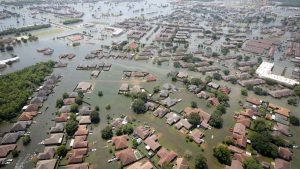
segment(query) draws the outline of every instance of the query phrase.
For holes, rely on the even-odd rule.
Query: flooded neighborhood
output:
[[[0,168],[15,169],[172,169],[298,169],[300,164],[300,57],[300,0],[51,0],[0,0]]]

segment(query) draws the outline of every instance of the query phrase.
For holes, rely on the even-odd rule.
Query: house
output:
[[[79,109],[79,115],[82,116],[89,116],[90,115],[92,111],[92,107],[90,106],[83,106],[83,107]]]
[[[244,169],[243,165],[240,161],[236,160],[232,160],[231,162],[231,166],[226,166],[226,169]]]
[[[188,76],[188,74],[184,72],[179,72],[177,75],[178,78],[187,78]]]
[[[178,99],[173,99],[169,97],[161,101],[163,105],[168,106],[166,107],[171,107],[175,105],[178,101]]]
[[[191,131],[189,135],[197,144],[201,144],[203,142],[202,137],[205,135],[198,129],[194,129],[196,130]]]
[[[79,125],[78,129],[77,130],[74,134],[74,136],[87,136],[89,131],[88,130],[86,126],[87,125]]]
[[[50,132],[51,133],[62,133],[64,130],[64,124],[62,123],[55,123],[57,124],[53,127],[51,127]]]
[[[166,108],[162,107],[160,107],[153,112],[154,116],[162,118],[163,117],[168,113],[170,112],[170,110]]]
[[[155,152],[156,151],[162,146],[157,142],[157,135],[153,135],[145,139],[144,143],[146,144],[146,149],[148,150],[152,149],[151,150]]]
[[[167,150],[166,148],[162,148],[157,152],[157,156],[161,159],[158,161],[158,165],[161,167],[166,164],[168,164],[172,162],[177,156],[176,152]]]
[[[239,123],[236,123],[233,129],[233,134],[242,135],[242,136],[246,135],[246,128],[243,124]]]
[[[18,146],[15,144],[8,144],[6,145],[0,145],[0,158],[4,158],[13,150]]]
[[[90,90],[91,90],[92,86],[93,85],[89,82],[81,82],[77,85],[76,90],[79,91],[86,92]]]
[[[277,98],[285,97],[290,96],[294,94],[293,90],[285,88],[286,89],[282,89],[271,91],[269,93],[272,97]]]
[[[212,88],[217,90],[218,88],[219,90],[220,85],[212,82],[210,82],[206,85]]]
[[[75,103],[75,98],[67,98],[63,100],[64,105],[71,105]]]
[[[146,138],[151,134],[151,130],[150,127],[149,127],[142,125],[140,126],[139,126],[134,129],[134,135],[135,135],[144,140]]]
[[[70,149],[72,150],[68,152],[67,157],[76,156],[83,156],[87,155],[88,151],[88,148],[80,148],[76,149]]]
[[[289,109],[276,105],[272,103],[269,103],[268,107],[270,108],[276,113],[286,117],[289,117],[290,111]]]
[[[77,116],[76,119],[79,123],[80,125],[83,124],[91,124],[91,120],[90,116]]]
[[[61,113],[59,117],[55,117],[54,121],[57,123],[64,122],[66,122],[67,121],[69,117],[69,113]]]
[[[247,143],[246,132],[246,126],[241,123],[236,123],[233,129],[233,137],[235,140],[235,144],[239,146],[239,147],[246,148]]]
[[[242,154],[246,152],[246,151],[241,149],[241,148],[231,145],[229,147],[228,145],[228,150],[233,153],[235,153]]]
[[[63,141],[64,133],[54,133],[56,134],[51,134],[50,137],[44,140],[44,145],[60,145],[62,142]]]
[[[218,106],[220,103],[218,99],[219,98],[213,97],[212,97],[207,100],[214,106]]]
[[[240,114],[241,115],[238,115],[236,119],[237,119],[237,123],[239,123],[243,124],[246,128],[250,128],[251,124],[251,119],[245,116]]]
[[[146,158],[144,158],[132,164],[125,168],[128,169],[154,169],[154,167],[150,161]]]
[[[293,154],[289,148],[283,147],[279,147],[278,150],[278,156],[283,159],[289,161],[293,158],[292,157]]]
[[[89,164],[87,163],[82,163],[78,164],[74,164],[68,165],[64,168],[67,169],[89,169]]]
[[[291,169],[291,165],[290,162],[277,158],[275,160],[275,169]]]
[[[56,152],[57,147],[55,146],[53,147],[45,147],[44,151],[43,152],[38,154],[37,158],[39,159],[37,160],[48,160],[53,158]]]
[[[43,104],[44,99],[41,97],[33,97],[35,98],[31,99],[30,104],[34,104],[39,106],[40,108]]]
[[[168,97],[169,95],[169,90],[160,90],[160,97]]]
[[[198,99],[199,98],[208,99],[209,97],[209,96],[205,91],[201,91],[201,92],[197,94]]]
[[[175,166],[173,166],[173,169],[189,169],[188,161],[184,158],[177,158],[175,164]]]
[[[81,155],[71,155],[68,159],[68,164],[76,164],[84,162],[83,161],[83,157],[85,156]]]
[[[260,85],[265,83],[265,80],[260,79],[258,78],[255,79],[241,80],[238,81],[239,84],[244,87],[250,85],[257,86],[255,85]]]
[[[146,78],[147,82],[157,81],[156,80],[156,76],[152,74],[148,74]]]
[[[119,89],[119,93],[127,93],[129,90],[129,85],[127,83],[123,83]]]
[[[115,153],[116,157],[121,161],[123,167],[124,166],[125,166],[130,164],[136,161],[137,159],[134,153],[134,150],[130,148],[129,148],[122,150]]]
[[[3,137],[1,141],[2,146],[3,145],[6,144],[15,144],[20,137],[24,134],[26,133],[23,131],[17,131],[19,132],[11,133],[6,133]]]
[[[181,119],[181,117],[175,113],[171,112],[169,113],[165,116],[167,119],[167,121],[166,122],[170,125],[172,125],[177,122]]]
[[[55,169],[56,163],[57,163],[57,159],[51,159],[49,160],[42,160],[38,161],[36,165],[36,169]]]
[[[69,105],[64,105],[66,106],[62,106],[59,110],[58,112],[61,113],[69,113],[71,109],[71,106]]]
[[[18,121],[31,121],[33,118],[32,113],[30,112],[24,112],[19,116]]]
[[[239,114],[247,117],[252,118],[255,116],[259,116],[259,113],[256,111],[255,110],[246,108],[245,111],[244,111]]]
[[[261,105],[262,101],[256,98],[251,97],[247,97],[246,100],[248,102],[252,104],[257,106]]]
[[[14,123],[10,130],[10,132],[27,131],[25,130],[27,130],[28,122],[31,122],[29,121],[19,121],[15,123]]]
[[[84,141],[80,140],[76,139],[78,140],[74,140],[73,144],[71,143],[70,147],[72,147],[74,149],[88,148],[88,141]]]
[[[290,131],[289,126],[279,123],[276,123],[273,128],[274,131],[277,131],[286,136],[292,136],[292,133]]]
[[[156,107],[155,103],[151,102],[147,102],[146,104],[145,102],[146,109],[149,110],[154,111]]]
[[[40,106],[39,104],[30,104],[26,106],[24,107],[26,107],[24,111],[27,112],[37,112]]]
[[[188,130],[191,129],[192,125],[189,123],[187,119],[181,119],[180,121],[175,124],[175,127],[179,130],[183,127]]]
[[[116,136],[112,137],[112,142],[114,146],[115,144],[115,150],[119,150],[128,148],[128,142],[129,138],[128,135],[123,135],[119,136]]]
[[[225,86],[220,86],[219,91],[223,93],[224,94],[228,94],[226,95],[230,94],[231,90],[231,89]]]

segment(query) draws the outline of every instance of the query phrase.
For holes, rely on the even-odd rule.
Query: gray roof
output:
[[[64,124],[62,123],[55,123],[57,124],[53,127],[51,127],[50,132],[51,133],[60,133],[64,131]]]
[[[2,139],[1,144],[11,144],[16,143],[20,136],[24,134],[26,132],[22,131],[18,131],[20,132],[10,133],[8,133],[4,135]]]
[[[59,110],[60,113],[65,113],[70,112],[70,105],[65,105],[67,106],[62,106]]]
[[[54,157],[57,147],[55,146],[51,147],[45,147],[44,151],[41,153],[39,153],[37,158],[40,160],[48,160]]]
[[[153,113],[156,117],[157,116],[161,118],[167,114],[169,111],[170,113],[170,110],[166,108],[159,107],[159,108],[154,111]]]
[[[36,169],[54,169],[57,161],[57,159],[53,159],[49,160],[44,160],[38,161],[36,165]]]
[[[57,145],[61,144],[62,141],[64,136],[64,133],[54,133],[56,134],[51,134],[50,137],[44,140],[44,145]]]
[[[19,121],[15,123],[14,124],[10,130],[10,132],[11,132],[26,131],[27,127],[26,123],[21,122],[23,121]]]
[[[79,115],[90,115],[92,111],[92,110],[91,106],[83,106],[79,111]]]
[[[163,100],[162,99],[162,104],[166,105],[167,107],[171,107],[175,105],[176,104],[178,100],[177,99],[173,99],[169,97],[167,98]]]

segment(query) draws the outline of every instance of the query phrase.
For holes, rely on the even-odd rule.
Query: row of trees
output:
[[[54,62],[50,61],[46,62],[39,63],[16,72],[5,75],[0,77],[0,121],[5,120],[11,120],[17,116],[22,108],[26,103],[29,96],[31,96],[37,87],[41,85],[45,77],[50,74],[53,70]]]
[[[0,36],[2,36],[12,34],[19,34],[25,32],[36,30],[40,29],[47,28],[51,27],[51,24],[42,24],[40,25],[35,25],[29,26],[18,28],[11,28],[6,30],[0,31]]]

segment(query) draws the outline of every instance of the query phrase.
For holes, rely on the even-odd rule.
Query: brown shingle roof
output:
[[[0,158],[5,158],[8,154],[8,153],[13,150],[18,146],[15,144],[9,144],[7,145],[0,145]]]
[[[158,152],[157,154],[160,159],[158,163],[159,166],[161,166],[165,164],[168,164],[174,160],[177,156],[176,152],[167,150],[166,148],[161,148]]]
[[[116,157],[121,160],[123,166],[130,164],[136,161],[137,159],[134,154],[134,150],[130,148],[129,148],[122,150],[115,153]]]
[[[129,139],[128,135],[122,135],[120,136],[115,136],[112,138],[112,142],[115,146],[115,149],[118,150],[128,148],[128,139]]]

